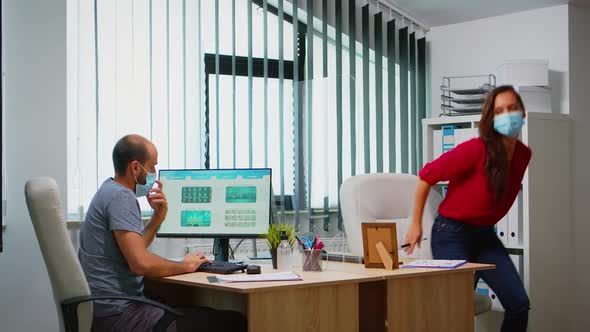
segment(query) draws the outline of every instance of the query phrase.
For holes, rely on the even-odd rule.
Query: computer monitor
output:
[[[271,213],[271,169],[267,168],[259,169],[180,169],[160,170],[159,179],[163,185],[163,191],[168,201],[168,210],[166,218],[157,232],[157,237],[193,237],[216,238],[255,238],[268,230]]]

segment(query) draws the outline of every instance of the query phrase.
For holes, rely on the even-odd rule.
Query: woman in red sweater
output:
[[[447,193],[438,210],[438,214],[432,227],[431,244],[434,259],[463,259],[473,262],[495,264],[497,269],[477,272],[475,276],[475,284],[481,277],[496,294],[505,309],[505,313],[501,331],[526,331],[528,319],[529,300],[523,285],[506,249],[496,235],[493,227],[508,211],[517,197],[525,171],[531,158],[531,150],[517,139],[526,115],[523,103],[517,92],[510,86],[501,86],[492,90],[485,101],[479,126],[479,137],[461,144],[429,163],[420,171],[415,197],[415,204],[412,224],[406,236],[405,243],[411,243],[405,251],[409,254],[419,245],[422,234],[422,215],[426,200],[431,187],[441,181],[449,181]]]

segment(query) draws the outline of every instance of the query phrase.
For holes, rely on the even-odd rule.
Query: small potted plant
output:
[[[273,269],[277,269],[277,248],[280,246],[282,230],[286,232],[288,239],[289,245],[293,248],[295,241],[295,229],[293,225],[289,224],[280,223],[280,224],[271,223],[269,227],[267,232],[262,234],[261,238],[267,241],[272,260]]]

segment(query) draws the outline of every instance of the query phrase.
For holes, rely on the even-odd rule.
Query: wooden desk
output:
[[[348,263],[329,262],[323,272],[299,272],[304,281],[251,283],[209,283],[206,277],[212,274],[196,273],[146,280],[146,290],[161,297],[168,303],[178,305],[203,305],[221,309],[237,310],[247,316],[250,332],[278,331],[278,326],[283,332],[320,331],[366,332],[371,331],[473,331],[474,325],[473,303],[474,289],[473,273],[477,270],[492,269],[494,265],[468,264],[453,270],[431,269],[401,269],[390,271],[379,269],[365,269],[363,265]],[[268,265],[261,265],[263,272],[272,272]]]

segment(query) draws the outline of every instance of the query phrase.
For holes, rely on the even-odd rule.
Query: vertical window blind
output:
[[[277,204],[277,220],[293,222],[303,231],[340,232],[343,226],[338,213],[340,183],[350,176],[372,172],[393,172],[416,173],[422,164],[421,120],[425,115],[426,82],[425,32],[391,12],[359,0],[332,1],[324,0],[69,0],[68,37],[70,50],[68,96],[68,210],[73,213],[87,206],[99,185],[113,173],[111,154],[115,141],[130,132],[143,135],[154,142],[159,151],[158,168],[235,168],[270,167],[273,171],[272,185]],[[144,200],[140,205],[147,213],[149,206]]]

